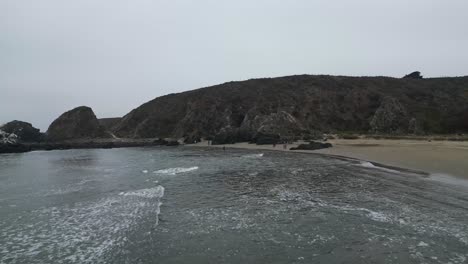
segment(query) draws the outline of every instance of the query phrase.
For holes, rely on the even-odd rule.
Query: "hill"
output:
[[[191,138],[220,136],[230,138],[234,141],[251,140],[260,134],[265,134],[283,137],[297,137],[310,135],[316,132],[362,132],[402,134],[413,133],[459,133],[468,132],[468,77],[433,78],[429,79],[410,78],[326,76],[299,75],[283,77],[256,79],[222,84],[176,94],[171,94],[153,99],[128,113],[113,127],[113,132],[120,137],[141,138],[168,137],[182,137]]]
[[[95,138],[109,138],[110,136],[105,130],[105,128],[99,124],[99,122],[91,108],[84,106],[80,106],[64,113],[55,120],[52,123],[47,130],[46,135],[47,140],[52,141],[59,141],[76,139]]]

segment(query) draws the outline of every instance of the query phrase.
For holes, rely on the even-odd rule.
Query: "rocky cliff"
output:
[[[236,140],[250,140],[260,133],[274,134],[283,137],[307,135],[315,131],[330,132],[351,131],[355,132],[404,133],[408,132],[418,124],[418,129],[427,133],[445,133],[468,132],[468,77],[422,79],[414,78],[363,77],[321,76],[300,75],[276,78],[255,79],[237,82],[231,82],[191,91],[159,97],[142,105],[124,116],[120,122],[113,127],[113,132],[120,137],[144,138],[149,137],[213,137],[221,134]]]
[[[102,118],[98,119],[99,124],[103,127],[108,131],[112,131],[114,126],[115,126],[120,122],[122,118],[118,117],[114,117],[116,118]]]
[[[49,127],[46,133],[46,137],[48,141],[57,141],[93,138],[107,138],[111,137],[109,133],[107,133],[104,127],[99,124],[99,122],[91,108],[85,106],[81,106],[64,113],[54,121],[52,123]]]
[[[20,143],[20,139],[19,138],[16,134],[12,133],[8,133],[0,129],[0,153],[18,153],[25,152],[29,151],[29,148],[24,145]]]
[[[39,142],[43,139],[43,135],[40,131],[40,130],[32,126],[32,124],[26,122],[15,120],[10,122],[9,122],[0,127],[1,130],[9,134],[15,134],[18,138],[19,141],[24,142]]]

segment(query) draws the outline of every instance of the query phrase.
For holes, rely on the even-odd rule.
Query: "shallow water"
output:
[[[468,186],[375,167],[368,164],[309,154],[266,152],[239,150],[196,149],[174,148],[135,148],[100,150],[73,150],[0,155],[0,263],[353,263],[466,263],[468,258]]]

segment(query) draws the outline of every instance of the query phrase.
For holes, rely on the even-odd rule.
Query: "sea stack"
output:
[[[9,122],[0,127],[1,130],[9,134],[15,134],[20,141],[23,142],[38,142],[42,141],[43,135],[38,128],[33,127],[31,123],[15,120],[10,122]]]
[[[110,138],[111,136],[99,122],[91,108],[86,106],[80,106],[64,113],[54,121],[52,123],[47,130],[46,135],[47,140],[52,141],[74,140],[79,139],[106,138]]]

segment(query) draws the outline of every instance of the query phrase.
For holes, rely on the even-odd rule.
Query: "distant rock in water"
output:
[[[110,138],[111,136],[105,129],[104,127],[100,125],[92,109],[85,106],[80,106],[62,114],[62,115],[52,122],[47,131],[46,136],[47,140],[53,141],[57,141],[79,139],[102,138]]]
[[[297,147],[289,149],[292,150],[315,150],[332,147],[332,144],[330,143],[324,143],[312,141],[311,141],[307,144],[301,144]]]
[[[32,124],[26,122],[15,120],[8,123],[7,123],[0,127],[1,130],[7,133],[16,135],[18,139],[18,141],[25,142],[38,142],[42,140],[43,139],[43,135],[40,131],[40,130],[32,126]]]
[[[409,74],[404,76],[403,78],[418,79],[423,79],[423,75],[422,77],[421,72],[417,71],[416,71],[414,72],[413,72]]]

